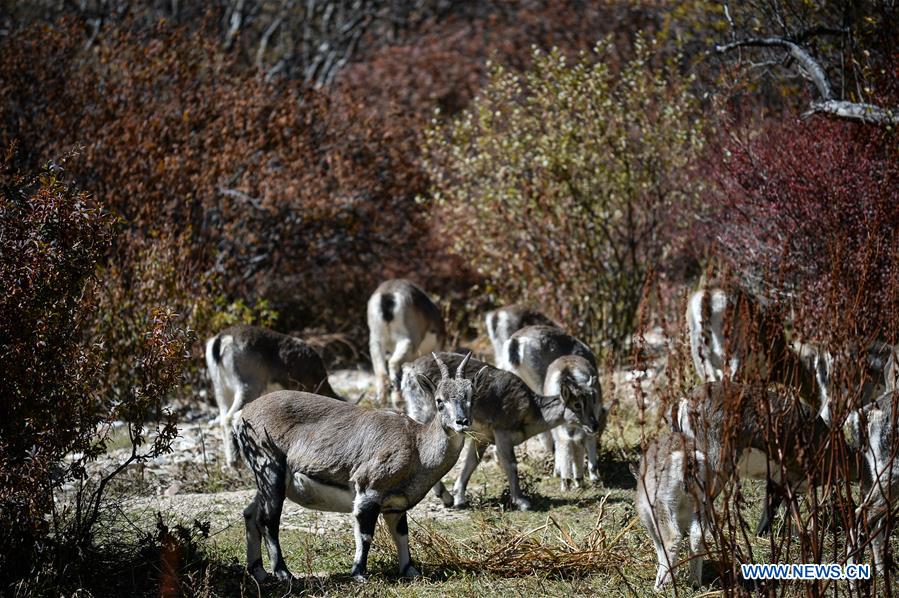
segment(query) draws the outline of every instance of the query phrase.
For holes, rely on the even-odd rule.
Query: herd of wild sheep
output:
[[[407,513],[432,489],[448,508],[466,505],[466,485],[489,445],[493,444],[516,508],[525,510],[531,507],[519,484],[514,447],[537,434],[555,451],[555,471],[563,490],[598,478],[597,442],[607,420],[593,351],[538,311],[518,304],[488,312],[485,324],[495,353],[493,366],[463,354],[440,352],[446,339],[440,310],[422,290],[404,279],[381,283],[367,303],[367,315],[378,408],[368,409],[349,403],[331,389],[322,359],[304,341],[259,327],[232,326],[207,341],[206,360],[218,404],[227,465],[235,465],[237,448],[256,479],[257,493],[245,511],[248,572],[261,581],[266,575],[260,546],[264,538],[274,576],[291,580],[279,543],[279,521],[285,497],[309,509],[353,513],[356,550],[351,575],[363,580],[378,515],[382,516],[397,547],[400,575],[419,576],[409,556]],[[699,290],[690,297],[686,317],[692,358],[701,383],[667,414],[671,430],[647,444],[636,474],[636,507],[658,554],[657,589],[672,580],[680,540],[689,536],[691,582],[700,584],[704,535],[711,523],[707,509],[728,480],[744,475],[767,480],[765,504],[758,533],[766,533],[783,496],[821,481],[798,457],[846,450],[861,453],[861,470],[848,472],[863,488],[856,529],[850,530],[858,547],[863,536],[872,548],[877,572],[884,566],[885,517],[899,493],[899,464],[892,460],[893,413],[899,367],[897,347],[880,343],[838,356],[807,344],[786,342],[782,323],[765,317],[763,308],[748,295],[734,290]],[[848,371],[865,404],[838,422],[833,421],[832,393],[845,390]],[[441,480],[458,461],[464,445],[468,445],[460,475],[449,492]],[[843,434],[830,434],[832,425],[853,429],[842,447]],[[847,365],[861,354],[862,370]]]

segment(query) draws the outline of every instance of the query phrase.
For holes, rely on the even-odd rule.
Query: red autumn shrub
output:
[[[436,107],[444,114],[453,115],[466,107],[487,80],[490,61],[517,71],[531,67],[534,47],[547,51],[555,49],[570,58],[593,48],[599,39],[612,39],[619,52],[630,52],[636,32],[649,36],[667,26],[667,7],[628,2],[590,3],[563,1],[530,0],[522,2],[484,2],[426,21],[406,40],[372,49],[364,59],[348,65],[336,82],[339,90],[355,97],[365,97],[372,109],[384,112],[400,110],[417,114],[423,124],[432,117]],[[691,15],[697,11],[685,9]]]
[[[448,271],[423,242],[426,236],[415,196],[426,188],[419,165],[413,122],[403,114],[376,115],[361,101],[312,91],[300,82],[269,83],[241,69],[217,50],[214,42],[168,26],[110,35],[85,54],[73,24],[56,29],[31,29],[17,33],[3,48],[0,93],[5,110],[0,138],[20,138],[30,163],[74,145],[83,146],[70,168],[84,186],[125,219],[129,235],[119,238],[118,255],[145,237],[190,238],[181,248],[219,278],[228,297],[250,300],[267,299],[281,315],[280,328],[331,327],[362,331],[364,296],[385,276],[413,273],[426,284],[431,272]],[[209,294],[216,289],[213,284],[196,292]]]
[[[196,263],[194,292],[198,296],[226,295],[226,303],[239,300],[251,305],[265,299],[280,315],[277,328],[347,331],[359,341],[364,336],[363,297],[385,276],[409,275],[441,295],[467,287],[476,279],[459,261],[446,255],[445,240],[430,235],[424,207],[414,201],[429,188],[420,155],[422,132],[437,106],[452,112],[465,107],[481,82],[490,56],[515,67],[529,63],[532,43],[572,53],[590,47],[603,32],[620,30],[620,44],[628,45],[627,29],[664,27],[663,10],[621,3],[588,6],[535,1],[456,7],[448,12],[417,12],[409,33],[385,38],[395,46],[369,39],[334,88],[315,90],[295,79],[267,79],[248,66],[241,51],[224,50],[218,26],[228,19],[189,19],[183,7],[173,26],[158,20],[165,10],[136,3],[132,18],[110,13],[97,33],[88,14],[74,11],[82,20],[52,21],[59,12],[50,4],[23,20],[31,26],[13,25],[0,43],[0,142],[20,140],[23,160],[31,167],[73,147],[81,148],[70,169],[82,185],[123,218],[129,234],[118,239],[115,253],[136,256],[146,238],[177,239],[185,262]],[[263,10],[243,24],[255,31],[270,13]]]
[[[171,311],[151,311],[144,326],[133,331],[137,339],[128,353],[117,357],[132,364],[126,390],[115,396],[104,393],[107,368],[102,341],[89,332],[98,307],[98,274],[115,235],[114,218],[88,195],[66,183],[62,169],[54,164],[32,176],[17,173],[7,155],[0,165],[0,282],[5,290],[0,300],[0,365],[4,378],[4,396],[0,406],[0,588],[16,579],[32,578],[53,560],[65,562],[62,554],[89,546],[108,482],[128,463],[148,459],[167,451],[176,431],[162,403],[181,380],[190,335],[179,324]],[[88,471],[89,464],[104,452],[112,421],[125,422],[133,448],[132,456],[113,471]]]
[[[806,336],[827,342],[837,329],[822,322],[842,322],[840,334],[847,333],[859,340],[874,337],[899,341],[899,185],[899,159],[894,136],[876,128],[818,118],[775,125],[744,142],[732,142],[723,152],[712,230],[727,261],[732,264],[748,284],[795,307]]]
[[[4,163],[0,204],[0,282],[5,290],[0,298],[0,367],[4,373],[4,398],[0,405],[0,554],[10,567],[16,557],[27,560],[36,539],[49,528],[44,516],[51,508],[54,496],[48,491],[63,459],[69,451],[89,448],[95,411],[95,397],[88,387],[99,365],[89,346],[82,345],[79,333],[92,305],[81,296],[112,239],[112,221],[89,197],[63,184],[51,170],[31,179],[16,174]]]

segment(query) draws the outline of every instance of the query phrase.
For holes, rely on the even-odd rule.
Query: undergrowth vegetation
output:
[[[124,355],[130,365],[120,393],[108,393],[108,368],[103,341],[89,333],[102,298],[98,269],[115,237],[115,219],[86,194],[67,184],[61,164],[52,164],[35,173],[21,173],[12,166],[12,147],[2,161],[0,209],[1,273],[6,290],[0,303],[0,333],[5,394],[0,410],[0,466],[2,511],[0,557],[3,576],[41,577],[50,569],[60,576],[73,556],[90,547],[110,479],[130,464],[164,454],[177,431],[172,414],[163,403],[181,383],[192,335],[174,311],[161,304],[143,306],[148,316],[131,330],[134,337]],[[103,452],[116,421],[127,429],[131,455],[115,470],[92,475],[87,468]],[[57,495],[64,486],[68,491],[66,498]]]
[[[128,502],[158,490],[144,479],[144,468],[168,460],[179,432],[176,414],[197,410],[207,393],[202,340],[234,323],[256,324],[306,337],[334,369],[366,363],[365,299],[386,278],[409,277],[439,300],[452,345],[480,348],[483,311],[512,302],[531,302],[591,346],[604,366],[603,385],[613,422],[603,439],[604,486],[570,496],[557,491],[548,460],[523,458],[522,483],[538,512],[512,513],[496,466],[476,473],[470,512],[457,518],[413,521],[413,552],[425,567],[426,578],[406,585],[396,580],[390,551],[377,552],[373,594],[598,593],[640,594],[651,589],[652,549],[632,510],[634,479],[626,472],[650,439],[672,426],[672,409],[698,381],[684,333],[686,300],[697,284],[718,285],[747,300],[746,345],[760,367],[739,379],[747,384],[784,385],[783,348],[809,342],[834,358],[830,438],[836,446],[873,383],[871,348],[899,344],[899,12],[888,1],[606,2],[390,0],[217,0],[209,2],[0,2],[0,594],[225,595],[284,592],[276,582],[259,587],[244,574],[241,504],[221,528],[168,513],[138,518]],[[789,500],[775,536],[756,538],[752,529],[765,489],[758,484],[728,483],[706,549],[712,562],[702,590],[797,595],[841,594],[847,585],[740,585],[739,562],[841,562],[849,549],[869,550],[866,538],[849,538],[857,524],[870,537],[857,479],[858,453],[836,455],[802,454],[803,468],[833,475]],[[359,592],[346,575],[353,536],[347,528],[321,534],[311,529],[287,529],[285,543],[307,575],[288,591],[310,594]],[[203,463],[179,462],[183,484],[170,490],[243,491],[251,484],[246,474],[211,472],[203,444]],[[857,594],[898,594],[895,551],[888,547],[886,573]],[[881,448],[896,456],[897,434]],[[893,531],[895,507],[883,519]]]
[[[489,80],[470,108],[444,128],[433,128],[427,138],[428,169],[432,183],[435,228],[453,240],[452,250],[468,263],[477,264],[483,291],[505,302],[524,300],[540,305],[581,338],[618,353],[633,330],[636,312],[650,269],[657,266],[686,221],[683,215],[696,209],[701,183],[688,172],[702,150],[704,121],[700,103],[690,89],[690,78],[679,75],[673,65],[677,58],[665,59],[652,42],[637,38],[633,58],[613,68],[614,45],[606,41],[570,63],[560,52],[534,54],[532,69],[520,75],[495,65]]]

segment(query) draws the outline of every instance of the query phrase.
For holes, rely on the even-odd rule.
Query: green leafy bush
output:
[[[637,39],[634,57],[615,70],[611,43],[599,44],[593,54],[583,54],[571,65],[559,51],[545,54],[535,50],[532,70],[520,75],[494,66],[489,83],[467,111],[446,126],[436,126],[428,132],[426,165],[432,182],[435,224],[451,241],[453,251],[474,264],[497,299],[507,301],[529,300],[542,306],[585,339],[619,350],[630,331],[648,272],[665,256],[667,243],[679,225],[677,213],[696,202],[698,183],[688,177],[688,170],[703,145],[700,105],[689,89],[690,81],[654,57],[654,45]]]

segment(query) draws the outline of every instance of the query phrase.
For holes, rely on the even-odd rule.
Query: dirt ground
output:
[[[175,514],[187,520],[199,518],[209,521],[214,529],[236,524],[243,525],[241,513],[253,497],[253,480],[250,473],[241,462],[235,470],[222,469],[222,438],[216,418],[218,409],[201,402],[197,407],[187,413],[186,420],[178,424],[179,434],[171,452],[144,465],[136,465],[125,475],[135,484],[143,488],[145,495],[125,498],[123,504],[128,511],[158,511]],[[345,514],[310,511],[287,501],[284,509],[282,528],[302,530],[312,533],[322,533],[335,527],[352,528],[352,519]],[[360,370],[338,370],[329,376],[329,381],[338,393],[354,401],[374,389],[373,376],[368,372]],[[438,500],[424,500],[412,510],[411,515],[451,522],[467,517],[464,511],[445,509]],[[516,449],[520,459],[542,461],[549,458],[538,438],[533,438]],[[110,462],[127,457],[127,448],[110,451],[106,459]],[[496,467],[492,446],[483,459],[481,467]],[[454,479],[463,465],[461,459],[447,476]]]
[[[469,484],[470,509],[462,510],[445,509],[437,498],[430,494],[410,512],[410,540],[415,562],[421,565],[424,577],[414,582],[400,582],[395,575],[395,550],[381,531],[372,554],[372,578],[362,594],[384,596],[518,594],[639,596],[651,593],[655,572],[655,553],[633,507],[634,480],[627,467],[638,460],[641,437],[653,435],[660,406],[655,403],[668,383],[665,360],[673,345],[659,333],[646,335],[644,370],[623,369],[607,372],[602,379],[605,403],[612,408],[601,443],[601,482],[579,490],[563,492],[552,474],[552,461],[537,437],[516,448],[522,487],[534,509],[523,513],[510,510],[506,480],[490,450]],[[171,453],[130,468],[116,483],[118,508],[135,527],[151,527],[158,511],[170,522],[209,521],[208,553],[219,566],[218,573],[203,583],[201,593],[212,595],[258,595],[243,573],[245,544],[242,512],[254,495],[254,481],[246,468],[222,469],[221,432],[215,420],[217,412],[202,391],[190,406],[180,408],[179,434]],[[287,563],[302,582],[300,593],[334,595],[360,592],[347,576],[353,553],[352,519],[348,514],[310,511],[287,501],[281,520],[281,540]],[[568,577],[536,573],[510,576],[447,565],[441,546],[471,556],[486,550],[500,550],[505,542],[522,541],[516,533],[566,554],[597,546],[616,557],[590,573]],[[334,371],[329,377],[333,389],[352,400],[374,395],[372,375],[361,367]],[[718,590],[731,565],[712,562],[707,565],[704,586],[684,595],[700,595]],[[755,521],[760,507],[763,483],[746,483],[746,521]],[[101,467],[109,467],[127,456],[127,443],[113,444]],[[750,538],[751,549],[762,555],[768,550],[768,539]],[[679,595],[685,588],[685,566],[679,574]],[[275,581],[263,593],[283,591]],[[446,477],[456,479],[462,461]],[[646,411],[639,410],[638,402],[645,401]]]
[[[579,543],[598,527],[606,527],[610,535],[623,526],[635,524],[631,498],[634,483],[627,470],[627,460],[633,460],[633,440],[624,441],[619,427],[612,421],[601,457],[606,468],[602,484],[563,494],[551,472],[551,458],[537,437],[516,448],[522,487],[535,508],[529,513],[510,511],[506,481],[490,449],[470,481],[469,492],[472,508],[461,510],[447,509],[431,493],[410,511],[410,540],[414,559],[425,575],[420,581],[398,583],[395,571],[395,553],[391,543],[380,530],[369,565],[373,576],[362,593],[366,595],[471,595],[520,593],[525,594],[575,595],[599,591],[612,582],[607,575],[598,574],[586,580],[545,579],[540,574],[512,580],[497,575],[442,570],[439,556],[421,545],[437,535],[458,544],[458,550],[494,550],[503,536],[540,529],[552,521]],[[209,593],[216,595],[257,595],[242,573],[245,549],[243,511],[254,495],[252,476],[242,464],[235,471],[221,468],[221,440],[215,409],[198,396],[197,404],[183,413],[178,436],[171,453],[127,472],[121,483],[120,507],[137,526],[151,526],[157,512],[163,513],[166,521],[187,523],[196,520],[210,523],[209,551],[224,566]],[[346,576],[353,553],[352,517],[346,514],[311,511],[286,501],[281,520],[281,540],[287,562],[303,584],[301,594],[342,595],[361,591]],[[373,396],[373,376],[361,368],[335,371],[328,378],[337,392],[353,400]],[[632,388],[636,376],[649,392],[656,370],[644,373],[616,372],[604,387]],[[606,396],[607,401],[634,403],[630,392],[618,389],[616,397]],[[124,447],[111,451],[109,460],[126,457]],[[446,476],[447,482],[457,478],[462,459]],[[283,588],[272,582],[261,593],[282,592]],[[641,532],[627,537],[642,544],[647,541]],[[652,558],[647,546],[632,552]],[[651,562],[647,562],[646,584],[652,581]],[[625,458],[619,447],[629,450]]]

